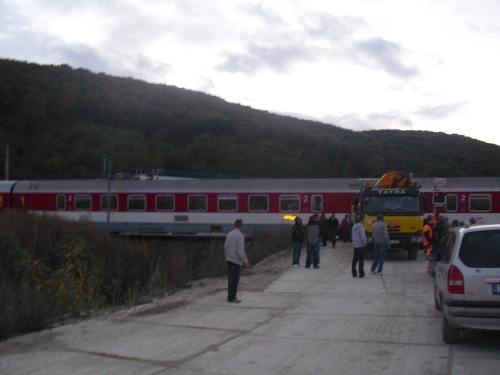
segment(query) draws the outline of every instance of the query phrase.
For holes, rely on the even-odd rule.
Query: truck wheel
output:
[[[458,342],[459,338],[459,329],[451,326],[448,321],[445,314],[443,312],[443,341],[446,343],[454,343]]]
[[[418,255],[418,248],[412,248],[408,250],[408,259],[411,260],[416,260]]]

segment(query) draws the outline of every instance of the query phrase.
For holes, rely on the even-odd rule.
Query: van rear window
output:
[[[473,232],[465,234],[460,247],[459,254],[459,258],[466,266],[474,268],[500,268],[500,231],[495,231],[489,230],[487,231]]]

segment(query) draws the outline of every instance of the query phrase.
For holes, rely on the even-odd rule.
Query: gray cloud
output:
[[[409,77],[418,75],[418,70],[415,68],[406,66],[401,61],[401,47],[397,44],[386,40],[382,38],[374,38],[357,43],[355,46],[356,50],[359,52],[360,56],[364,61],[361,62],[375,64],[376,68],[381,68],[388,73],[400,77]]]
[[[63,61],[67,64],[73,67],[82,67],[90,70],[94,72],[107,72],[112,71],[105,56],[104,56],[98,51],[91,47],[81,44],[76,45],[61,45],[51,49],[51,53],[57,56],[57,59]]]
[[[240,72],[248,74],[252,74],[263,68],[269,68],[277,72],[286,73],[292,64],[301,60],[310,60],[311,56],[302,48],[293,46],[288,46],[268,47],[255,44],[250,44],[247,49],[247,52],[242,54],[226,54],[225,61],[217,66],[218,71],[224,71],[233,73]]]
[[[451,103],[435,106],[422,107],[414,113],[420,116],[428,118],[444,118],[455,114],[461,110],[461,109],[467,105],[467,101],[463,101],[459,102]]]
[[[304,25],[304,28],[308,35],[315,38],[329,40],[334,45],[340,41],[349,41],[351,40],[355,30],[361,29],[367,27],[366,23],[360,18],[344,17],[336,17],[328,13],[321,12],[316,14],[308,15],[307,21]]]
[[[161,81],[166,82],[168,81],[167,77],[174,69],[172,65],[164,62],[160,61],[153,60],[142,54],[140,54],[135,57],[133,66],[130,71],[127,75],[132,76],[140,71],[142,76],[153,76]]]

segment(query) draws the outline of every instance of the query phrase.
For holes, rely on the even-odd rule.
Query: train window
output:
[[[458,209],[458,196],[455,194],[447,194],[445,200],[445,207],[447,212],[456,212]]]
[[[254,211],[267,212],[269,209],[269,197],[266,195],[249,195],[249,211],[251,211],[256,212]]]
[[[161,194],[163,195],[157,195],[156,198],[156,210],[161,211],[173,211],[175,206],[175,200],[174,195],[171,194],[167,195]]]
[[[63,194],[58,194],[56,197],[56,209],[59,210],[65,210],[66,208],[66,196]]]
[[[118,196],[116,195],[109,195],[109,209],[114,211],[118,210]],[[105,194],[101,195],[101,200],[100,204],[102,212],[103,211],[108,210],[108,194]]]
[[[312,195],[311,198],[311,210],[314,212],[322,212],[323,210],[323,196],[321,195]]]
[[[188,209],[191,211],[207,211],[207,205],[208,207],[207,200],[207,196],[205,195],[189,195],[188,198]]]
[[[87,194],[76,194],[74,198],[75,208],[75,210],[90,210],[92,206],[91,203],[91,195]]]
[[[145,211],[146,209],[146,197],[143,195],[129,195],[127,199],[127,205],[128,210],[138,210]]]
[[[235,195],[222,195],[218,197],[218,211],[237,211],[238,209],[238,197]]]
[[[472,212],[486,212],[491,211],[491,195],[489,194],[470,194],[469,199],[469,210]]]
[[[298,195],[280,195],[280,211],[283,212],[295,212],[300,210],[300,196]]]

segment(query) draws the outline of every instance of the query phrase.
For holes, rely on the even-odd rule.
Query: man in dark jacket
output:
[[[322,213],[319,220],[320,234],[322,245],[323,246],[327,246],[327,241],[329,238],[328,226],[328,222],[324,213]]]
[[[314,268],[319,268],[319,260],[318,245],[320,238],[319,233],[318,216],[317,214],[310,217],[309,221],[306,227],[307,252],[306,264],[305,268],[310,268],[311,264],[313,264]]]
[[[292,228],[292,234],[291,234],[293,246],[293,261],[292,265],[296,267],[300,267],[300,262],[301,250],[303,242],[304,242],[305,234],[301,218],[296,217],[294,226]]]
[[[335,214],[333,214],[329,217],[328,222],[328,227],[329,237],[332,243],[332,248],[335,248],[336,244],[337,233],[339,228],[339,222],[338,220],[335,216]]]

